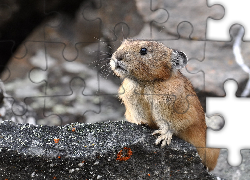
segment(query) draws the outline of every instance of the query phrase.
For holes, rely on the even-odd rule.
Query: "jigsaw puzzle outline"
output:
[[[66,43],[64,42],[56,42],[46,41],[46,27],[49,28],[55,28],[58,26],[53,26],[47,25],[44,29],[44,41],[35,41],[38,43],[61,43],[64,47],[62,51],[62,55],[65,61],[69,62],[70,63],[71,61],[66,61],[70,58],[66,58],[66,56],[64,56],[64,51],[67,47]],[[25,97],[28,98],[45,98],[44,102],[46,98],[50,98],[55,97],[55,94],[49,94],[51,95],[46,94],[49,81],[44,80],[45,86],[45,94],[41,96],[37,97],[38,96],[30,97]],[[118,39],[117,34],[115,32],[116,27],[120,25],[127,25],[128,29],[128,33],[126,34],[129,34],[129,27],[126,23],[122,22],[118,22],[113,29],[114,29],[114,39],[110,41],[103,41],[108,43],[119,40]],[[35,69],[39,69],[37,66],[37,68],[32,68],[29,73],[29,78],[31,82],[32,83],[36,84],[38,83],[42,83],[42,81],[38,82],[35,82],[34,79],[32,81],[32,72],[34,73]],[[78,52],[81,51],[77,47],[78,44],[84,43],[86,42],[78,42],[76,43],[75,44],[76,56],[72,60],[72,62],[76,60],[78,57]],[[100,83],[100,79],[98,71],[96,76],[98,85],[96,92],[101,92]],[[18,57],[12,56],[17,59],[22,59],[25,57],[28,50],[26,48],[25,43],[28,43],[32,41],[27,41],[23,43],[26,51],[25,52],[24,56]],[[69,85],[70,93],[72,94],[60,94],[56,96],[69,96],[74,94],[74,90],[72,89],[71,85]],[[99,104],[100,109],[92,111],[93,112],[97,114],[101,113],[101,101],[100,99]],[[150,10],[154,12],[161,8],[155,9],[152,8],[153,5],[152,0],[150,0]],[[97,93],[97,95],[95,94],[90,94],[85,96],[95,96],[99,97],[100,96],[105,95],[105,93],[101,94],[102,93]],[[205,48],[208,41],[207,39],[204,39],[200,42],[204,41],[205,45],[204,46],[204,60],[206,51]],[[43,71],[46,71],[49,67],[47,58],[45,56],[46,64],[46,69],[41,69],[39,70]],[[190,32],[189,38],[190,38],[193,31],[193,25],[189,22],[192,28],[191,34]],[[84,84],[85,84],[84,89],[87,86],[85,82],[84,78],[78,77],[81,78]],[[22,116],[24,114],[20,114],[16,113],[13,109],[14,114],[18,116]],[[206,77],[206,73],[205,72],[201,70],[200,72],[204,74],[205,74],[204,80],[205,81]],[[166,9],[162,8],[169,14],[167,15],[171,16],[170,15],[167,8]],[[161,41],[167,42],[172,41],[168,39],[167,40],[163,40]],[[154,33],[151,28],[151,30],[150,34],[154,34]],[[97,41],[99,42],[95,42],[95,43],[100,44],[102,41]],[[165,21],[158,24],[160,24],[168,21],[169,18]],[[44,11],[45,15],[50,13]],[[179,32],[177,27],[177,33],[180,36]],[[193,58],[199,61],[202,59],[198,58],[199,59]],[[194,39],[189,39],[192,41],[197,41]],[[197,74],[199,72],[193,72],[193,74]],[[12,98],[16,99],[15,98],[11,96],[7,98]],[[84,114],[89,111],[84,111],[83,116]],[[22,101],[24,102],[26,106],[25,99]],[[71,78],[70,83],[74,80],[72,79]],[[83,89],[82,94],[85,95]],[[178,24],[178,27],[180,23],[183,23],[183,21]],[[101,25],[101,19],[99,19]],[[160,40],[158,39],[154,39],[158,41]],[[190,71],[188,70],[188,73],[192,72]],[[44,109],[46,105],[44,103]],[[60,23],[57,25],[60,26]],[[11,73],[11,70],[8,71]],[[100,51],[99,49],[96,51]],[[204,86],[206,83],[204,82]],[[108,95],[110,95],[109,92]],[[101,0],[99,1],[102,2]],[[123,36],[124,38],[124,33]]]

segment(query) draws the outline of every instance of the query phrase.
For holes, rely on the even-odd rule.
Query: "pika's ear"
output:
[[[180,69],[186,66],[188,59],[185,53],[180,51],[174,50],[174,48],[172,52],[171,59],[172,67],[175,69]]]

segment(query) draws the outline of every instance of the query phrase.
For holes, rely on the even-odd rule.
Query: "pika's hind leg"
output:
[[[202,159],[202,162],[209,170],[210,171],[214,169],[217,163],[217,161],[220,151],[220,149],[210,148],[206,148],[206,128],[203,127],[205,126],[192,125],[194,126],[191,126],[187,129],[179,133],[177,136],[181,138],[195,146],[201,159]]]

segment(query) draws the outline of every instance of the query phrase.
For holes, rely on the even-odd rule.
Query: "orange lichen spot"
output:
[[[147,175],[150,176],[149,172]]]
[[[57,143],[58,143],[60,139],[56,139],[55,137],[54,142]]]
[[[62,156],[58,156],[59,160],[61,157]]]
[[[132,150],[130,148],[124,147],[123,149],[119,151],[117,155],[117,159],[115,160],[123,161],[127,161],[129,158],[130,160],[130,158],[132,154]]]
[[[7,180],[9,179],[4,179]]]
[[[72,132],[75,132],[76,128],[72,128]]]
[[[56,179],[55,175],[53,178],[54,179]]]
[[[82,161],[83,164],[85,161]]]

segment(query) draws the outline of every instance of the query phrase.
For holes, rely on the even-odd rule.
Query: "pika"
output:
[[[180,71],[187,63],[187,58],[185,53],[167,47],[161,43],[154,41],[145,41],[128,39],[123,41],[120,47],[113,54],[110,61],[110,66],[114,73],[123,80],[122,84],[119,89],[119,97],[124,104],[126,109],[125,116],[129,122],[139,124],[145,124],[154,129],[156,129],[152,135],[159,134],[159,136],[156,140],[156,144],[161,144],[162,147],[170,144],[173,134],[182,139],[192,144],[196,147],[203,164],[211,171],[215,168],[219,154],[220,149],[206,148],[206,128],[205,115],[203,109],[191,83]]]

